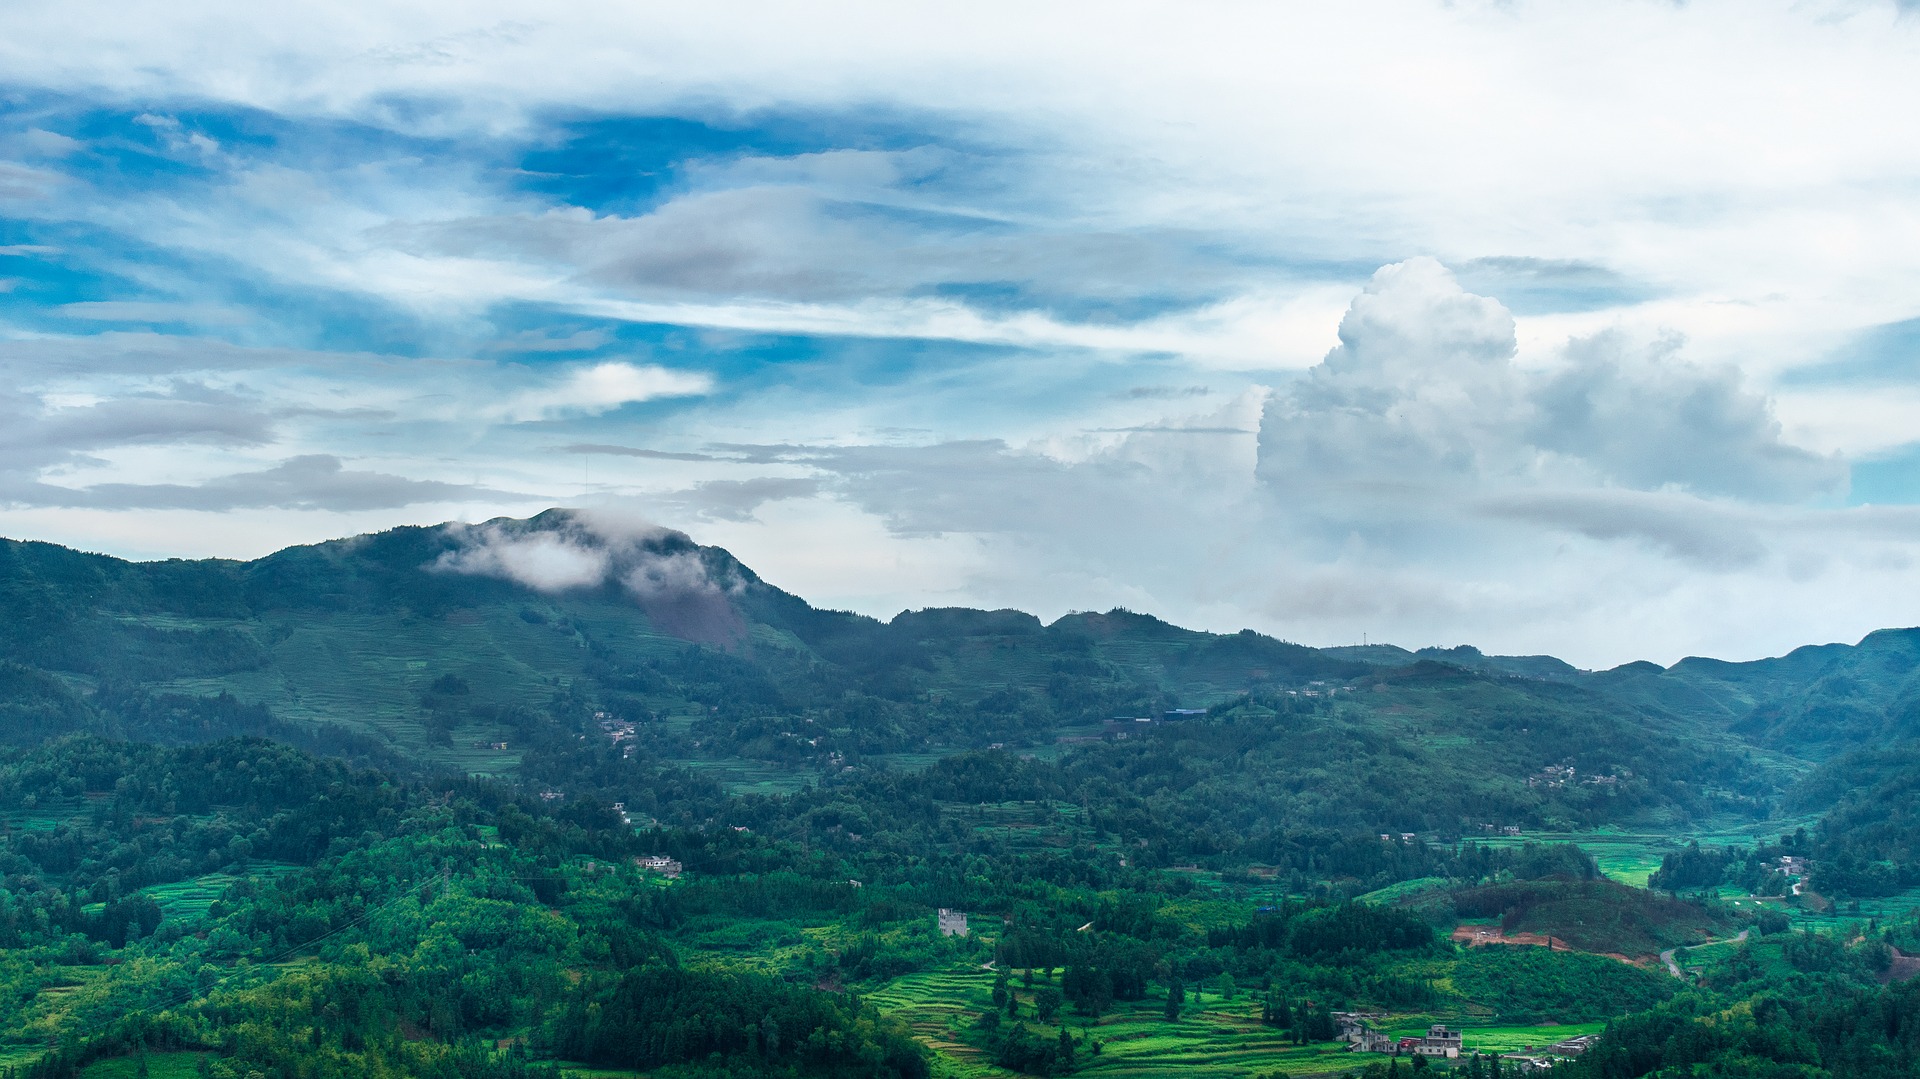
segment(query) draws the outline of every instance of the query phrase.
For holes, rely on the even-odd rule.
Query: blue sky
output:
[[[1369,639],[1556,653],[1589,666],[1697,653],[1747,657],[1916,621],[1920,587],[1920,118],[1883,107],[1920,91],[1920,20],[1894,3],[1366,2],[1314,11],[1262,5],[808,5],[329,5],[273,13],[217,2],[148,10],[26,2],[0,16],[0,533],[140,557],[243,555],[371,529],[586,505],[687,530],[816,602],[881,615],[929,605],[1019,606],[1043,615],[1122,604],[1209,629],[1255,628],[1314,645]]]

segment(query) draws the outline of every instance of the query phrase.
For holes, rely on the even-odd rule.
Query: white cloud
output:
[[[510,534],[497,525],[458,530],[468,545],[442,555],[434,566],[445,571],[509,579],[542,592],[558,592],[595,586],[605,582],[611,555],[604,547],[590,545],[570,534],[554,533]]]
[[[452,525],[444,533],[455,545],[426,569],[509,580],[536,590],[551,593],[616,585],[644,611],[655,627],[679,637],[727,645],[743,636],[747,626],[731,601],[745,586],[734,565],[710,561],[682,534],[651,525],[624,512],[551,510],[531,522],[495,521],[478,526]]]
[[[261,300],[246,320],[221,318],[232,297],[185,293],[180,272],[104,261],[147,289],[65,311],[104,324],[175,316],[262,346],[111,331],[81,342],[0,325],[18,393],[0,406],[65,438],[9,449],[20,476],[183,505],[197,485],[298,506],[277,517],[236,505],[231,520],[275,541],[373,525],[363,499],[434,497],[447,513],[594,498],[679,514],[811,598],[885,613],[930,600],[1060,608],[1120,602],[1225,629],[1244,622],[1322,643],[1370,631],[1420,642],[1559,649],[1588,662],[1716,648],[1741,655],[1907,619],[1919,596],[1910,523],[1897,513],[1836,510],[1848,456],[1878,453],[1912,440],[1914,388],[1775,383],[1865,328],[1913,317],[1920,276],[1920,113],[1885,107],[1920,93],[1920,20],[1869,0],[1545,3],[1376,0],[1318,7],[1017,5],[1010,0],[938,9],[866,0],[732,18],[700,6],[499,3],[430,8],[354,3],[270,10],[225,1],[131,11],[81,2],[0,11],[0,60],[12,84],[152,113],[163,150],[211,178],[184,191],[97,189],[71,165],[82,147],[38,126],[5,145],[0,194],[62,245],[0,248],[4,257],[83,256],[91,229],[229,273],[246,285],[375,310],[433,358],[304,352]],[[554,139],[553,116],[689,114],[729,130],[767,118],[924,133],[927,147],[721,154],[679,170],[639,209],[573,208],[517,188],[501,149]],[[476,363],[470,355],[619,348],[611,322],[834,337],[850,360],[814,357],[715,393],[697,332],[674,354],[555,367]],[[316,140],[280,157],[194,130],[182,102],[261,108],[291,132],[364,126],[443,140],[431,154]],[[0,518],[85,542],[156,545],[90,505],[60,519],[28,506]],[[149,511],[175,554],[236,540],[176,507]],[[166,402],[153,380],[189,376],[250,406]],[[585,563],[562,549],[527,555],[528,580],[562,580]],[[565,328],[492,327],[503,312],[558,312]],[[1205,396],[1128,396],[1130,387],[1205,385]],[[1478,297],[1418,252],[1470,269]],[[622,404],[700,398],[680,413]],[[714,441],[788,448],[710,453]],[[325,480],[336,503],[298,501]]]
[[[713,380],[704,374],[676,371],[657,366],[617,362],[606,362],[573,369],[563,377],[543,387],[521,391],[493,410],[498,416],[513,421],[545,419],[574,414],[598,415],[628,404],[661,398],[700,395],[710,392]]]
[[[1743,384],[1737,370],[1700,368],[1682,360],[1675,340],[1646,351],[1621,334],[1603,334],[1570,343],[1552,366],[1531,370],[1516,365],[1515,321],[1498,302],[1465,292],[1443,266],[1425,258],[1380,269],[1341,322],[1340,345],[1269,409],[1261,433],[1261,476],[1281,491],[1312,490],[1320,500],[1373,512],[1376,491],[1391,491],[1390,502],[1420,505],[1485,488],[1614,486],[1645,491],[1672,489],[1700,495],[1795,501],[1844,492],[1845,464],[1787,443],[1766,399]]]

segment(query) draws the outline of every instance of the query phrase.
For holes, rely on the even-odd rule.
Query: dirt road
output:
[[[1660,953],[1660,959],[1674,977],[1684,979],[1685,975],[1674,959],[1677,949],[1669,949]],[[1737,944],[1743,942],[1748,938],[1750,930],[1744,929],[1726,943]]]

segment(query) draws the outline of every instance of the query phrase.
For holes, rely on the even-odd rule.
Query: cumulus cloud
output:
[[[1529,387],[1534,421],[1527,438],[1541,449],[1588,463],[1614,484],[1644,490],[1671,487],[1708,495],[1791,502],[1844,492],[1848,470],[1844,461],[1788,444],[1768,400],[1748,387],[1738,370],[1728,367],[1701,369],[1675,359],[1672,347],[1636,355],[1617,333],[1602,333],[1570,345],[1565,363]]]
[[[1682,342],[1601,332],[1522,359],[1512,315],[1498,302],[1466,291],[1441,263],[1422,258],[1384,267],[1352,301],[1325,360],[1292,381],[1202,410],[1159,395],[1143,399],[1163,411],[1151,422],[1088,429],[1084,440],[955,440],[915,446],[851,445],[728,447],[738,460],[817,471],[820,492],[879,517],[904,546],[969,535],[982,545],[959,590],[968,602],[1062,610],[1120,603],[1223,628],[1244,624],[1324,644],[1383,625],[1419,641],[1566,639],[1556,634],[1635,601],[1657,606],[1672,591],[1739,593],[1780,575],[1839,573],[1837,557],[1869,563],[1904,541],[1893,533],[1855,549],[1839,538],[1859,535],[1869,522],[1831,507],[1847,476],[1842,463],[1789,442],[1764,395],[1725,368],[1688,362]]]
[[[1602,487],[1795,502],[1844,492],[1846,464],[1788,444],[1766,398],[1745,385],[1736,369],[1697,367],[1678,358],[1676,342],[1638,350],[1617,333],[1603,333],[1574,342],[1545,370],[1518,366],[1514,319],[1499,302],[1466,292],[1444,266],[1430,259],[1415,259],[1380,269],[1340,322],[1340,344],[1299,383],[1275,397],[1262,422],[1259,475],[1277,490],[1293,494],[1311,488],[1336,507],[1370,504],[1370,492],[1390,492],[1393,502],[1412,497],[1415,503],[1484,490]],[[1375,508],[1395,512],[1391,501]]]

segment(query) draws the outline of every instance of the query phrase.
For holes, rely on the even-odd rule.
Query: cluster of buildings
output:
[[[596,711],[593,716],[594,720],[613,745],[618,746],[623,742],[630,743],[621,750],[624,757],[631,757],[635,747],[633,741],[636,736],[636,723],[621,719],[613,714],[605,711]]]
[[[635,864],[639,865],[643,870],[661,875],[669,879],[676,879],[683,873],[683,863],[668,856],[657,854],[634,858]]]
[[[1299,696],[1312,698],[1321,696],[1332,697],[1338,692],[1352,693],[1356,688],[1350,684],[1337,687],[1330,686],[1326,681],[1313,681],[1308,683],[1307,688],[1300,690],[1287,690],[1287,696]]]
[[[1430,1056],[1450,1061],[1459,1056],[1464,1043],[1460,1033],[1439,1022],[1427,1028],[1427,1037],[1397,1039],[1391,1035],[1385,1035],[1373,1027],[1373,1020],[1381,1016],[1362,1016],[1356,1012],[1334,1012],[1334,1019],[1340,1023],[1340,1038],[1351,1052],[1390,1052],[1407,1056]]]
[[[1208,709],[1174,709],[1165,711],[1158,716],[1126,717],[1115,717],[1104,723],[1103,733],[1124,739],[1133,733],[1146,731],[1157,723],[1174,722],[1200,718],[1208,715]]]
[[[1463,1050],[1463,1035],[1441,1024],[1432,1024],[1424,1037],[1394,1037],[1378,1030],[1372,1023],[1385,1017],[1376,1013],[1354,1013],[1338,1012],[1333,1014],[1337,1026],[1339,1039],[1347,1043],[1350,1051],[1383,1053],[1449,1059],[1459,1058]]]
[[[1580,782],[1593,786],[1615,787],[1624,779],[1631,778],[1632,773],[1624,768],[1617,774],[1601,774],[1589,775],[1583,780],[1578,779],[1575,767],[1569,764],[1547,766],[1538,773],[1528,778],[1528,787],[1556,789]]]
[[[1439,1023],[1431,1024],[1423,1037],[1396,1037],[1382,1032],[1374,1025],[1387,1017],[1380,1013],[1334,1012],[1339,1040],[1347,1043],[1348,1051],[1381,1053],[1443,1059],[1455,1059],[1466,1053],[1462,1033]],[[1558,1062],[1579,1055],[1588,1049],[1600,1035],[1580,1035],[1536,1050],[1530,1046],[1518,1053],[1503,1054],[1502,1059],[1528,1072],[1545,1071]]]

